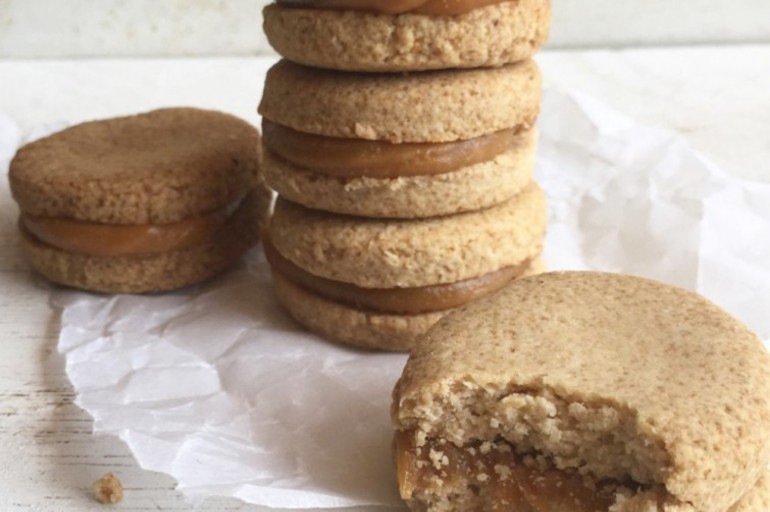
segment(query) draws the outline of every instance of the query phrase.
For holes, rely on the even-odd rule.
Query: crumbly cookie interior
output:
[[[549,389],[511,389],[492,394],[482,392],[472,385],[455,382],[450,392],[432,396],[431,405],[401,404],[413,417],[401,417],[403,430],[397,436],[396,454],[401,492],[415,510],[438,512],[483,510],[562,511],[581,512],[634,510],[641,502],[657,503],[670,500],[663,483],[671,463],[663,445],[654,436],[654,425],[639,425],[635,414],[619,405],[600,400],[588,400],[577,397],[561,397]]]

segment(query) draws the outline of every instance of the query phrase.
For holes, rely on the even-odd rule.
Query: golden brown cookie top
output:
[[[298,63],[315,67],[353,71],[394,72],[462,68],[493,67],[529,59],[547,39],[550,27],[550,0],[522,0],[499,2],[486,1],[464,2],[471,9],[459,15],[439,15],[420,13],[399,13],[365,12],[361,10],[319,8],[318,2],[300,2],[301,6],[272,4],[264,9],[264,29],[270,43],[283,57]],[[430,2],[443,9],[464,10],[463,2]],[[392,9],[393,2],[377,2]],[[361,2],[348,2],[348,6]]]
[[[546,208],[544,193],[533,182],[512,198],[498,205],[483,210],[426,219],[366,219],[308,209],[278,198],[269,228],[272,242],[281,255],[312,274],[368,288],[412,287],[454,282],[479,276],[506,266],[516,265],[540,254],[546,223]]]
[[[696,511],[724,511],[755,484],[770,458],[770,357],[759,339],[738,321],[702,297],[682,289],[631,276],[590,272],[561,272],[525,278],[444,318],[414,350],[394,394],[394,421],[399,429],[416,429],[457,442],[500,436],[518,446],[554,457],[560,467],[581,467],[602,478],[630,477],[646,485],[663,485],[674,502],[692,505]]]
[[[541,80],[537,65],[532,60],[497,68],[397,74],[344,73],[303,67],[284,60],[272,67],[268,72],[259,112],[267,119],[299,131],[328,136],[397,142],[447,142],[469,139],[504,129],[515,128],[522,130],[532,127],[538,112],[541,93]]]
[[[224,113],[190,108],[167,108],[137,115],[83,123],[23,146],[11,162],[9,177],[13,194],[23,211],[29,215],[70,218],[95,222],[134,224],[172,222],[191,215],[221,208],[240,197],[253,185],[257,170],[258,131],[245,121]]]

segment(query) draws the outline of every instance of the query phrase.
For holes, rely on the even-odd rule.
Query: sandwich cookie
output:
[[[264,8],[264,30],[272,47],[285,58],[308,66],[349,71],[395,72],[438,69],[492,67],[528,59],[544,44],[550,29],[550,0],[316,0],[280,0]]]
[[[83,123],[21,147],[11,163],[9,176],[12,193],[21,210],[20,221],[21,241],[33,268],[52,281],[68,286],[102,292],[137,293],[171,290],[204,280],[233,265],[257,240],[259,224],[267,214],[271,194],[258,177],[259,133],[250,124],[227,114],[189,108],[169,108],[133,116]]]
[[[542,274],[516,282],[443,318],[415,347],[394,392],[392,416],[397,432],[395,449],[401,494],[413,510],[436,512],[478,510],[566,511],[765,512],[770,502],[770,485],[767,473],[770,446],[770,358],[759,339],[736,320],[700,296],[678,288],[635,277],[588,272]]]
[[[263,117],[264,172],[268,184],[284,198],[311,208],[366,217],[421,218],[483,209],[511,198],[532,180],[536,139],[533,126],[539,110],[540,76],[536,63],[529,61],[487,70],[440,71],[406,75],[356,74],[305,68],[284,60],[269,70],[259,111]]]
[[[264,242],[267,259],[271,265],[277,297],[292,316],[311,330],[331,339],[362,347],[389,350],[411,350],[420,335],[450,310],[498,289],[514,279],[536,270],[546,223],[544,195],[535,184],[530,184],[514,198],[488,209],[451,216],[412,220],[387,220],[363,219],[308,209],[279,197]]]

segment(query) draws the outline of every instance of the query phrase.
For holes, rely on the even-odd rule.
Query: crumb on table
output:
[[[104,504],[114,504],[120,501],[123,497],[123,489],[120,480],[112,473],[107,473],[99,479],[94,482],[92,486],[92,491],[96,500]]]

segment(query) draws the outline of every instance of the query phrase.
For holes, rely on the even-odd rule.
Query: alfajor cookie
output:
[[[364,219],[308,209],[279,197],[264,242],[267,257],[272,269],[277,296],[291,315],[310,329],[334,340],[362,347],[390,350],[410,350],[422,333],[450,310],[498,289],[514,279],[536,270],[546,223],[544,197],[537,185],[531,184],[512,199],[488,209],[450,216],[410,220],[388,220]]]
[[[543,45],[548,36],[550,25],[550,0],[304,0],[279,0],[264,9],[264,30],[272,47],[285,58],[304,65],[337,70],[390,72],[458,68],[494,67],[528,59]]]
[[[760,340],[739,322],[713,304],[692,292],[636,277],[588,272],[566,272],[541,275],[520,280],[445,317],[415,346],[394,392],[392,416],[397,432],[395,449],[401,494],[413,510],[435,512],[479,510],[565,511],[764,512],[770,502],[770,480],[767,473],[770,448],[770,358]]]
[[[263,117],[264,172],[268,184],[286,199],[313,208],[365,217],[420,218],[484,209],[512,198],[532,180],[536,142],[534,127],[540,100],[540,76],[535,62],[529,61],[487,70],[441,71],[403,75],[359,74],[310,69],[283,60],[269,71],[259,111]]]
[[[132,116],[80,124],[21,147],[11,162],[9,176],[12,193],[20,208],[21,243],[34,269],[55,283],[100,292],[152,292],[179,288],[208,278],[231,266],[257,239],[259,222],[266,216],[271,195],[258,176],[259,132],[246,122],[224,113],[187,108],[169,108]]]

